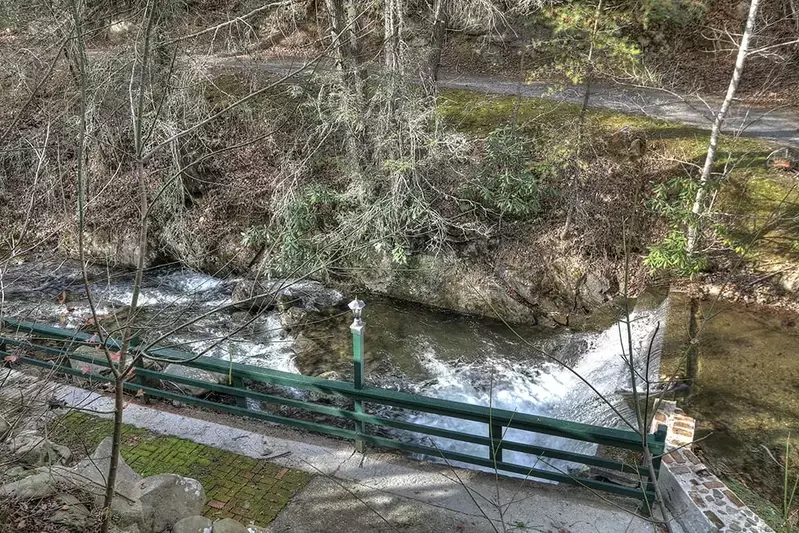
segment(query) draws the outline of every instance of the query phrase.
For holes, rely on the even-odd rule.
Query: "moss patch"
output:
[[[561,127],[576,119],[581,105],[551,100],[525,97],[518,102],[516,96],[491,95],[465,90],[443,90],[439,103],[439,112],[453,128],[464,133],[484,135],[497,128],[511,124],[516,109],[517,123],[523,131],[531,132],[532,125],[551,124]],[[614,133],[625,125],[634,130],[644,132],[655,150],[664,151],[664,155],[682,156],[686,162],[705,155],[709,138],[709,131],[662,120],[598,109],[589,109],[587,116],[590,125],[598,132]],[[776,147],[771,143],[757,139],[722,135],[719,143],[717,163],[721,164],[744,155],[743,165],[739,164],[739,168],[761,167],[765,170],[765,157]]]
[[[233,518],[246,525],[264,526],[273,520],[290,499],[308,483],[312,475],[297,470],[285,468],[264,460],[259,460],[206,446],[183,439],[158,435],[126,425],[123,429],[121,453],[127,464],[135,471],[144,477],[164,473],[173,473],[196,479],[202,483],[208,498],[203,514],[212,520],[220,518]],[[76,412],[72,412],[51,422],[49,430],[55,441],[67,445],[79,456],[87,456],[106,437],[112,434],[112,421]]]

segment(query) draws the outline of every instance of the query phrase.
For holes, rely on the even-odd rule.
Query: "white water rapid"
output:
[[[521,340],[500,324],[437,313],[408,305],[375,301],[366,311],[367,380],[380,386],[388,372],[400,388],[428,396],[609,427],[625,427],[622,416],[634,425],[635,417],[624,401],[624,391],[631,387],[628,361],[629,345],[625,323],[620,322],[600,333],[551,332],[527,329]],[[245,311],[233,312],[229,309],[209,314],[210,310],[231,303],[232,282],[183,270],[149,271],[138,302],[142,308],[136,323],[149,327],[149,335],[164,333],[194,317],[201,317],[161,344],[230,361],[295,373],[299,372],[293,348],[294,337],[282,329],[279,314],[271,311],[254,319]],[[7,273],[3,314],[22,320],[33,320],[68,328],[78,328],[91,316],[87,301],[76,297],[66,304],[58,302],[58,294],[65,290],[76,294],[83,293],[81,277],[61,264],[55,271],[23,267]],[[631,334],[636,371],[645,376],[650,348],[649,378],[657,378],[660,336],[654,334],[665,317],[665,302],[659,309],[637,309],[631,316]],[[91,288],[99,314],[122,310],[132,302],[131,275],[98,270],[92,273]],[[340,312],[320,336],[338,339],[340,353],[326,347],[332,356],[323,363],[350,372],[348,314]],[[414,423],[488,436],[486,425],[427,414],[390,412],[388,416],[399,416]],[[504,439],[593,454],[593,445],[559,438],[508,430]],[[436,447],[487,457],[486,447],[436,439]],[[505,460],[531,466],[536,458],[505,450]],[[567,469],[569,465],[542,459],[535,467]],[[564,363],[560,364],[541,355],[543,350]]]

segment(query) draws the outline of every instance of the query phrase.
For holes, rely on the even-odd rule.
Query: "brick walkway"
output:
[[[199,480],[205,489],[208,500],[203,514],[213,520],[219,518],[233,518],[246,525],[265,526],[274,519],[291,498],[305,486],[312,476],[307,473],[279,466],[265,460],[258,460],[177,438],[162,436],[124,425],[121,455],[130,467],[144,477],[162,473],[173,473]],[[91,452],[101,440],[112,433],[112,421],[77,412],[73,412],[51,422],[49,430],[54,441],[70,447],[79,458]]]

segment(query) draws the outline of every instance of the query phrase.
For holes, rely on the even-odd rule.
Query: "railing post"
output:
[[[242,377],[232,376],[231,385],[232,386],[239,389],[243,389],[245,388]],[[242,396],[236,396],[236,402],[237,406],[244,409],[248,409],[247,397]]]
[[[146,386],[146,379],[138,373],[138,369],[143,369],[145,368],[143,359],[137,357],[136,351],[132,352],[132,356],[134,359],[134,369],[135,381],[138,385],[142,386]],[[144,395],[141,399],[143,403],[150,404],[150,399],[148,394],[144,393]]]
[[[662,460],[666,446],[666,439],[668,430],[668,426],[664,424],[659,424],[657,430],[654,434],[654,444],[649,447],[649,452],[652,457],[652,464],[653,472],[650,472],[646,487],[646,492],[655,493],[655,485],[659,476],[659,472],[662,464]],[[649,502],[650,509],[653,502]]]
[[[652,474],[656,475],[658,474],[662,463],[662,458],[665,451],[668,426],[664,424],[659,424],[658,428],[654,436],[655,438],[656,445],[655,449],[649,451],[653,454],[652,462],[655,472]]]
[[[500,424],[491,423],[489,427],[489,437],[491,440],[491,448],[489,452],[489,459],[495,462],[502,462],[502,430],[503,426]]]
[[[133,360],[134,366],[133,370],[136,383],[141,386],[146,386],[147,384],[146,379],[137,372],[141,369],[145,369],[144,357],[138,357],[139,353],[139,347],[141,344],[141,338],[135,334],[130,340],[130,356]],[[150,400],[149,396],[146,392],[141,399],[143,403],[149,404]]]
[[[366,304],[357,298],[348,304],[353,313],[354,320],[350,327],[353,339],[354,389],[362,389],[364,384],[364,324],[362,320],[362,311]],[[355,421],[355,428],[356,434],[361,435],[365,434],[365,424],[361,421]],[[359,400],[354,401],[354,410],[356,414],[364,414],[363,403]],[[365,449],[363,441],[359,439],[355,441],[356,452],[363,453]]]

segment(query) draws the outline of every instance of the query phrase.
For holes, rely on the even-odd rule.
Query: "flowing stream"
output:
[[[628,333],[624,322],[617,322],[603,330],[578,332],[529,327],[512,330],[500,322],[450,314],[372,296],[365,311],[367,380],[372,384],[412,391],[423,395],[610,427],[626,427],[620,417],[634,424],[635,417],[624,398],[630,384]],[[139,299],[140,310],[135,323],[147,328],[147,338],[171,332],[177,325],[193,321],[162,343],[226,360],[291,372],[301,371],[293,347],[296,336],[283,330],[278,312],[265,313],[255,319],[245,311],[212,310],[230,303],[234,282],[177,269],[158,269],[147,272]],[[3,277],[3,316],[78,329],[91,315],[79,270],[74,263],[26,264],[9,268]],[[351,373],[351,347],[348,326],[351,319],[344,305],[339,310],[312,317],[302,334],[315,341],[329,356],[313,364],[317,371],[334,370],[347,380]],[[634,311],[629,320],[636,372],[656,378],[659,365],[659,326],[665,318],[665,303]],[[94,267],[87,273],[98,314],[124,314],[132,299],[132,275]],[[410,421],[487,436],[485,425],[428,414],[393,413]],[[504,438],[591,454],[594,446],[557,437],[535,436],[510,429]],[[480,446],[435,439],[437,447],[486,455]],[[506,460],[529,464],[532,458],[506,451]],[[543,460],[536,467],[563,469],[570,465]]]

